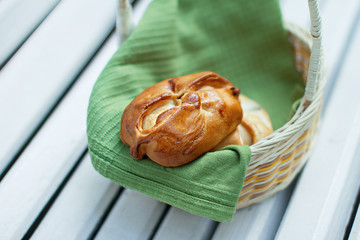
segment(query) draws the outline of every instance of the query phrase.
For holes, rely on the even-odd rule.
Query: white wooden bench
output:
[[[1,0],[0,5],[0,227],[0,239],[158,239],[336,239],[347,238],[360,240],[359,186],[360,182],[360,77],[358,57],[360,53],[360,1],[321,0],[320,4],[322,12],[324,29],[323,34],[329,77],[322,122],[312,155],[300,176],[294,184],[265,202],[238,211],[232,223],[218,223],[206,218],[193,215],[162,203],[129,189],[125,189],[103,177],[93,169],[87,152],[86,131],[86,112],[89,96],[95,80],[118,46],[114,31],[115,21],[115,1],[86,0],[43,0]],[[306,0],[281,0],[282,8],[286,19],[306,27],[310,24]],[[134,18],[138,22],[150,0],[140,0],[135,3]]]

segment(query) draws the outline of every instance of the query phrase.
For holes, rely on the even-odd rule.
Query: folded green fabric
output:
[[[122,112],[134,97],[146,88],[164,79],[202,71],[213,71],[225,77],[241,89],[242,93],[262,104],[269,113],[275,129],[282,126],[288,119],[292,104],[303,93],[298,88],[303,89],[302,80],[294,65],[294,57],[283,26],[278,2],[274,0],[231,1],[179,0],[154,0],[148,8],[143,18],[130,37],[113,56],[96,82],[89,103],[87,128],[90,153],[94,167],[100,173],[125,187],[135,189],[159,200],[193,213],[219,221],[231,221],[233,216],[251,154],[249,146],[228,146],[220,151],[207,153],[198,159],[184,166],[173,168],[163,167],[147,159],[134,161],[129,154],[129,148],[120,141],[119,135]]]

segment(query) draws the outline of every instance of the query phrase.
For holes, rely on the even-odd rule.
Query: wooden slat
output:
[[[360,75],[357,69],[358,63],[357,59],[360,53],[360,28],[357,24],[354,37],[343,65],[325,114],[314,151],[298,183],[277,235],[277,239],[341,239],[345,231],[347,224],[360,182],[360,162],[358,158],[360,151],[360,96],[358,90],[360,86]]]
[[[41,22],[49,13],[56,5],[60,0],[16,0],[12,1],[0,1],[0,34],[1,38],[0,53],[0,69],[5,62],[16,50],[36,28]]]
[[[26,141],[54,105],[80,72],[113,28],[115,19],[114,12],[115,1],[87,0],[63,0],[58,5],[0,72],[0,110],[1,114],[0,121],[0,174]]]
[[[213,239],[273,239],[276,233],[282,217],[285,211],[292,191],[292,187],[288,187],[287,189],[276,194],[274,197],[259,204],[240,210],[235,214],[233,222],[229,223],[221,223],[216,230]],[[308,18],[309,16],[307,2],[305,1],[286,1],[284,0],[280,3],[285,20],[295,23],[306,28],[310,22]]]
[[[170,239],[174,240],[191,239],[209,239],[210,235],[213,231],[213,229],[216,225],[216,222],[204,217],[197,216],[174,207],[172,207],[164,220],[154,238],[156,240],[165,240]]]
[[[356,217],[353,224],[349,238],[349,240],[360,240],[360,204],[359,207],[358,206]]]
[[[19,238],[24,234],[55,190],[86,147],[86,112],[89,96],[93,85],[97,77],[110,57],[116,49],[116,38],[114,35],[93,60],[63,100],[49,118],[24,152],[16,162],[5,177],[0,187],[0,202],[3,208],[0,209],[0,231],[2,234],[2,239]],[[59,197],[49,212],[49,217],[45,217],[36,234],[41,234],[42,224],[49,226],[54,226],[54,217],[61,212],[61,206],[67,203],[70,193],[74,193],[76,186],[72,187],[73,181],[70,181],[68,186]],[[81,177],[76,177],[79,172],[75,172],[74,178],[80,181]],[[75,232],[79,230],[79,224],[73,228]],[[92,206],[81,206],[86,207],[89,211]],[[85,213],[85,209],[76,209]],[[80,231],[88,231],[91,229],[87,228]],[[96,181],[92,179],[88,179],[89,182]],[[79,214],[78,218],[84,217]],[[97,174],[94,169],[93,174]],[[32,188],[32,192],[27,190]],[[134,11],[136,16],[137,10]],[[98,189],[95,191],[102,191]],[[100,211],[99,214],[104,213]]]
[[[218,227],[213,238],[214,240],[231,239],[257,239],[259,240],[274,239],[275,236],[290,197],[292,189],[288,188],[278,193],[271,198],[259,204],[246,208],[240,210],[235,214],[233,222],[229,223],[221,223]]]
[[[27,230],[48,200],[55,191],[74,164],[86,148],[87,144],[86,135],[86,117],[88,101],[93,84],[105,65],[112,55],[116,48],[116,40],[113,36],[82,74],[78,80],[46,122],[4,178],[0,185],[0,230],[2,239],[19,239]]]
[[[10,237],[20,238],[25,230],[21,225],[29,226],[51,194],[61,181],[86,146],[86,141],[83,127],[76,122],[80,121],[84,125],[84,109],[79,107],[84,101],[85,92],[89,91],[94,79],[94,75],[98,75],[94,69],[84,73],[68,95],[48,120],[8,174],[0,186],[0,231],[5,240]],[[96,206],[96,200],[100,205],[100,196],[106,198],[109,194],[96,187],[93,192],[100,192],[90,205],[79,205],[88,196],[93,196],[89,184],[99,181],[106,186],[107,180],[91,171],[91,167],[88,162],[83,162],[79,167],[42,222],[33,237],[36,239],[45,237],[44,233],[49,229],[55,229],[57,221],[65,221],[72,217],[78,220],[74,226],[70,226],[71,231],[60,233],[60,229],[65,229],[70,223],[59,222],[59,232],[54,233],[61,238],[73,236],[78,233],[77,238],[87,236],[95,221],[104,210],[104,206]],[[98,239],[111,239],[118,238],[131,239],[148,238],[163,211],[165,205],[131,190],[125,190],[108,217],[97,235]],[[228,239],[242,239],[250,235],[249,239],[263,239],[269,236],[273,236],[281,217],[281,211],[285,208],[289,190],[276,194],[276,200],[271,199],[261,204],[242,210],[236,214],[233,224],[220,224],[213,238]],[[214,224],[211,220],[192,215],[176,208],[171,208],[154,238],[161,239],[168,239],[175,236],[197,239],[210,237]],[[340,32],[346,34],[334,36],[334,41],[339,46],[344,46],[350,29],[347,24],[344,31],[343,27]],[[77,194],[81,194],[71,207],[70,199]],[[90,211],[96,209],[100,210],[88,218],[86,210]],[[334,50],[340,56],[343,50],[339,47]],[[98,62],[95,60],[89,69],[93,69]],[[74,123],[70,121],[69,114],[73,114]],[[15,202],[12,204],[3,204],[5,200]],[[80,98],[80,103],[70,107]],[[326,213],[320,220],[331,215]],[[89,85],[82,83],[91,79]],[[32,189],[35,193],[28,193],[28,189]],[[82,183],[85,189],[78,189]],[[301,223],[302,217],[299,225],[307,226],[307,224]],[[67,209],[74,212],[61,212]],[[10,193],[13,186],[15,193]],[[77,193],[76,189],[85,191]],[[332,205],[331,199],[326,201]],[[299,193],[298,198],[304,198]],[[84,91],[78,89],[85,87]],[[330,64],[336,67],[335,63]],[[332,171],[336,167],[331,167]]]
[[[323,19],[323,39],[326,56],[325,56],[328,63],[328,72],[329,80],[327,84],[327,89],[333,89],[336,80],[337,80],[336,76],[339,72],[339,68],[342,64],[344,60],[344,57],[348,50],[349,44],[348,40],[352,37],[354,29],[354,24],[358,16],[360,7],[360,2],[357,0],[349,0],[345,1],[331,0],[327,0],[324,10],[322,13]],[[326,100],[330,95],[331,91],[327,91]],[[339,19],[343,19],[340,22]]]
[[[240,210],[235,214],[233,222],[229,223],[221,223],[216,230],[213,239],[273,239],[280,223],[283,213],[284,213],[288,203],[292,189],[292,187],[290,187],[278,193],[274,197],[259,204]],[[310,23],[307,2],[305,1],[290,1],[281,0],[281,7],[285,20],[297,24],[306,28],[309,23]]]
[[[96,237],[96,239],[103,240],[110,239],[108,240],[117,239],[148,239],[162,214],[165,208],[165,204],[132,190],[126,189],[122,194],[120,198],[115,205],[110,214],[104,223]]]
[[[267,213],[271,211],[284,212],[287,206],[287,202],[290,195],[281,193],[277,195],[277,201],[283,202],[280,204],[267,204],[268,200],[261,204],[261,209],[261,211],[254,211],[250,207],[249,214],[245,217],[240,217],[245,223],[242,222],[237,224],[236,218],[232,224],[221,224],[215,234],[215,238],[221,239],[222,236],[226,236],[227,239],[236,239],[240,236],[246,236],[252,239],[272,239],[275,235],[279,223],[274,216],[274,225],[272,220],[268,220],[267,225],[262,225],[263,213]],[[343,8],[340,7],[338,1],[323,1],[321,7],[324,19],[324,38],[326,45],[332,47],[333,52],[332,57],[336,56],[340,59],[347,38],[341,36],[349,36],[351,27],[347,24],[344,28],[331,22],[328,23],[328,20],[334,19],[335,9],[344,9],[341,13],[348,12]],[[293,16],[293,22],[297,22],[299,25],[306,26],[309,22],[306,18],[308,14],[307,3],[302,1],[287,1],[281,3],[285,4],[282,9],[286,16]],[[331,75],[333,75],[337,65],[339,65],[339,61],[329,61],[329,71]],[[351,13],[346,16],[351,23],[355,17],[355,11]],[[336,35],[331,31],[341,32],[343,35]],[[331,92],[331,88],[327,88],[327,93]],[[334,7],[336,2],[338,6]],[[301,9],[298,5],[302,5]],[[298,18],[300,14],[302,17]],[[346,5],[346,8],[350,7]],[[256,206],[256,209],[260,207]],[[352,3],[354,6],[354,1]]]
[[[307,0],[295,0],[297,1],[291,0],[288,0],[284,1],[280,1],[283,18],[287,21],[298,25],[306,28],[309,26],[310,22],[309,12],[308,7]]]
[[[111,201],[115,195],[120,186],[103,177],[93,169],[89,155],[86,155],[82,162],[55,202],[38,227],[32,237],[32,239],[84,239],[89,236],[100,219]]]

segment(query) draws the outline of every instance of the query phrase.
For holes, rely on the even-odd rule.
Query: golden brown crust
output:
[[[122,117],[120,135],[122,141],[130,147],[130,153],[133,158],[140,159],[146,155],[152,160],[164,166],[179,166],[189,162],[209,151],[217,145],[227,136],[234,131],[242,119],[242,109],[238,99],[240,91],[226,79],[213,72],[201,72],[184,76],[164,80],[145,90],[130,103],[125,110]]]
[[[270,118],[266,111],[257,103],[255,101],[251,100],[243,95],[239,97],[243,111],[243,117],[241,122],[235,130],[225,138],[216,146],[211,150],[214,151],[219,150],[224,147],[228,145],[250,145],[254,144],[269,135],[273,132],[273,130]]]
[[[239,129],[236,129],[227,136],[218,144],[210,151],[216,151],[221,149],[226,146],[231,145],[244,145],[243,141],[242,140],[241,136],[238,130]]]

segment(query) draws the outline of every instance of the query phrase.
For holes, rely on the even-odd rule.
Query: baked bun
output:
[[[213,72],[201,72],[184,76],[164,80],[145,90],[139,95],[126,107],[121,120],[120,136],[122,141],[130,147],[130,155],[135,159],[141,159],[146,155],[153,161],[164,166],[173,167],[185,164],[197,158],[212,149],[237,128],[242,119],[242,110],[239,99],[240,90],[233,85],[228,80]]]
[[[238,125],[237,129],[236,129],[220,142],[217,146],[212,149],[214,151],[219,150],[224,147],[228,145],[250,145],[254,144],[265,137],[269,135],[273,132],[272,124],[269,116],[267,113],[259,104],[243,95],[239,97],[243,111],[243,118],[241,124]]]

